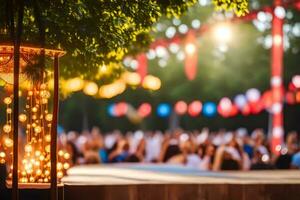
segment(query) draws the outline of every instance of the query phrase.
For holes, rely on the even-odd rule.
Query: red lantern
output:
[[[199,101],[193,101],[193,103],[192,101],[188,107],[188,112],[190,116],[195,117],[200,114],[200,113],[202,110],[202,103]]]
[[[289,104],[294,104],[296,101],[295,96],[293,92],[287,92],[286,95],[286,102]]]
[[[241,111],[244,116],[248,116],[250,113],[251,112],[250,107],[247,103],[242,110],[243,111]]]
[[[118,103],[115,107],[115,113],[117,117],[120,117],[126,114],[128,110],[128,104],[125,102],[122,102]]]
[[[236,105],[232,105],[231,110],[230,117],[236,116],[238,114],[238,110],[239,111],[237,106]]]
[[[177,114],[180,115],[184,115],[187,111],[188,106],[187,105],[184,101],[178,101],[175,105],[174,109]]]
[[[229,117],[231,115],[232,103],[230,99],[226,97],[225,97],[220,100],[217,110],[218,108],[218,112],[221,116],[225,117]]]
[[[147,60],[147,56],[145,54],[146,53],[141,54],[137,56],[137,60],[138,64],[136,72],[140,75],[142,81],[144,78],[147,74],[147,66],[148,68],[147,63],[148,65]]]
[[[141,117],[145,118],[143,117],[146,117],[151,114],[152,108],[150,104],[148,103],[142,103],[138,109],[138,113]]]
[[[262,96],[262,100],[264,109],[270,109],[272,105],[273,101],[272,98],[272,94],[271,90],[264,92]]]
[[[191,80],[195,79],[197,71],[198,56],[198,52],[196,42],[196,34],[194,31],[190,31],[187,36],[187,38],[185,42],[185,66],[185,73],[188,79]]]

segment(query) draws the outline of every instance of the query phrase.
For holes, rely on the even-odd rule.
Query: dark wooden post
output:
[[[59,66],[58,55],[55,55],[54,60],[54,88],[53,107],[53,118],[52,122],[51,139],[51,157],[50,155],[51,163],[51,183],[50,187],[51,193],[51,200],[57,200],[57,133],[58,113],[59,99],[58,95],[59,93]]]

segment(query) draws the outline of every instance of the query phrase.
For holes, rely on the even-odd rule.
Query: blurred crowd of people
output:
[[[206,127],[200,131],[186,131],[179,129],[172,131],[139,131],[122,133],[118,130],[106,133],[102,133],[99,128],[94,127],[91,131],[84,131],[80,134],[73,131],[66,133],[62,133],[59,137],[59,144],[70,153],[73,164],[119,163],[124,162],[157,163],[162,163],[175,164],[203,170],[250,170],[273,169],[300,169],[300,152],[298,136],[297,132],[291,132],[286,135],[285,139],[285,143],[281,146],[276,147],[279,153],[276,155],[271,153],[270,148],[270,141],[262,129],[256,129],[250,134],[246,129],[242,128],[232,131],[220,130],[216,132],[210,132]]]

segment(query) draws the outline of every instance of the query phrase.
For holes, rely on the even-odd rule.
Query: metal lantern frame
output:
[[[34,47],[26,46],[20,46],[20,59],[22,58],[26,63],[34,56],[42,55],[49,58],[53,59],[53,74],[54,78],[53,97],[53,109],[52,113],[53,117],[51,124],[52,127],[50,135],[51,135],[50,150],[50,159],[51,165],[50,170],[51,180],[50,184],[51,198],[53,200],[57,199],[57,129],[58,117],[59,95],[59,58],[63,56],[67,52],[60,50],[50,49]],[[18,176],[18,130],[19,126],[17,122],[13,122],[15,127],[13,127],[13,160],[12,183],[12,196],[17,197],[19,188],[18,181],[19,183]],[[0,45],[0,57],[5,56],[2,63],[0,63],[0,72],[4,73],[8,71],[3,66],[14,60],[14,45]],[[13,115],[18,117],[19,113],[18,106],[17,109],[13,108]],[[11,71],[14,69],[10,69]]]

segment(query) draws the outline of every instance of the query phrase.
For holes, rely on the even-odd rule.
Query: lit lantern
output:
[[[83,92],[87,95],[93,96],[97,94],[98,90],[98,85],[96,83],[92,82],[87,82],[84,87]]]
[[[296,88],[300,88],[300,75],[295,75],[292,79],[292,83]]]
[[[122,76],[122,77],[127,84],[131,86],[138,86],[141,82],[141,77],[138,73],[134,72],[125,72]]]
[[[151,114],[152,109],[150,104],[148,103],[142,103],[138,109],[138,114],[142,117],[146,117]]]
[[[66,81],[65,86],[68,91],[73,92],[79,91],[83,89],[84,83],[84,82],[81,78],[77,77],[78,78],[73,78]]]
[[[156,77],[151,75],[147,75],[144,79],[142,85],[145,89],[153,90],[154,91],[160,89],[161,85],[161,81],[160,79]]]
[[[163,104],[159,104],[157,108],[157,115],[160,117],[168,117],[170,115],[171,111],[171,107],[170,105],[166,103],[161,103]]]
[[[56,150],[58,102],[58,70],[59,58],[65,54],[65,51],[28,47],[20,47],[20,71],[19,82],[22,83],[19,88],[14,87],[14,93],[18,94],[18,90],[22,89],[22,96],[17,95],[13,97],[17,104],[20,98],[24,98],[25,104],[21,114],[17,108],[12,111],[11,105],[13,100],[11,96],[6,97],[3,101],[6,106],[6,122],[3,128],[4,147],[7,149],[6,160],[9,167],[8,170],[8,183],[12,182],[12,191],[15,195],[18,190],[18,183],[50,183],[51,191],[56,191],[57,183],[57,179],[52,175],[57,173],[56,163]],[[27,76],[26,70],[30,69],[31,63],[36,64],[35,61],[38,56],[44,56],[54,60],[53,91],[53,117],[50,124],[46,118],[49,113],[48,108],[49,108],[48,101],[51,97],[48,83],[44,82],[48,79],[50,74],[45,71],[34,71],[30,73],[40,73],[33,77],[39,77],[39,80],[30,80],[31,76]],[[14,84],[13,79],[14,55],[14,46],[6,46],[0,45],[0,78],[4,80],[7,85]],[[18,121],[23,126],[19,127],[24,129],[26,139],[23,147],[24,154],[17,154],[19,146],[17,134],[19,128]],[[44,139],[50,136],[50,140]],[[23,162],[18,163],[19,159]],[[12,120],[13,118],[17,120]]]
[[[188,106],[187,105],[184,101],[179,101],[175,104],[174,108],[175,112],[179,115],[184,115],[187,111]]]
[[[259,90],[255,88],[252,88],[246,91],[246,96],[249,102],[256,102],[260,99],[260,95],[261,95]]]
[[[188,112],[190,116],[195,117],[199,115],[202,109],[202,103],[199,101],[194,101],[190,103],[188,107]]]
[[[126,85],[123,80],[118,80],[110,84],[101,86],[98,92],[100,98],[111,98],[120,94],[124,92],[126,88]]]
[[[185,53],[185,62],[184,67],[185,73],[188,79],[191,80],[195,79],[197,71],[198,56],[198,52],[196,44],[197,41],[196,36],[194,31],[190,31],[187,36],[185,43],[185,49],[184,47]]]
[[[122,116],[126,114],[128,110],[128,104],[124,102],[119,102],[121,103],[116,104],[115,109],[115,113],[117,117]]]
[[[203,104],[203,111],[202,111],[204,116],[208,117],[212,117],[216,115],[217,109],[217,107],[215,103],[211,102],[207,102]]]
[[[229,117],[231,115],[232,103],[230,99],[226,97],[225,97],[221,99],[218,106],[218,110],[219,114],[223,116],[224,117]]]

